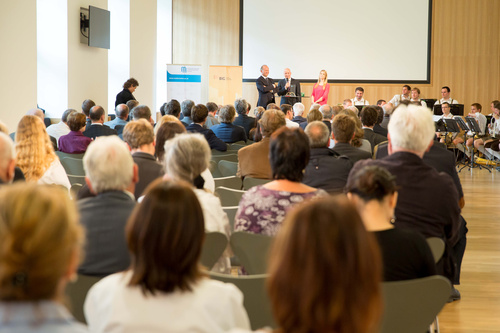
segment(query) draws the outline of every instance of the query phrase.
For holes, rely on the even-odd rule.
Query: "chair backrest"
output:
[[[211,160],[216,162],[218,164],[219,161],[224,160],[238,163],[238,155],[234,153],[228,153],[226,152],[225,154],[217,155],[213,155],[211,156]]]
[[[376,159],[377,159],[377,153],[379,148],[382,147],[386,147],[388,145],[388,141],[384,141],[378,144],[374,147],[373,158]]]
[[[216,161],[210,160],[209,163],[209,169],[211,173],[213,178],[218,178],[222,177],[222,176],[218,168],[218,165]]]
[[[231,176],[235,176],[237,172],[238,167],[238,163],[236,162],[229,161],[225,160],[220,160],[218,163],[218,167],[220,172],[223,177]]]
[[[262,274],[266,272],[267,268],[267,259],[270,246],[273,239],[272,237],[263,235],[244,232],[234,232],[230,238],[231,247],[235,255],[239,258],[242,265],[249,274]]]
[[[235,218],[236,213],[239,207],[237,206],[231,206],[227,207],[222,207],[224,211],[225,212],[226,212],[229,222],[231,230],[232,231],[234,230],[234,226]]]
[[[114,129],[116,130],[118,135],[123,133],[123,128],[124,130],[125,125],[116,125]]]
[[[225,155],[229,153],[226,151],[221,151],[214,149],[213,150],[212,148],[211,153],[212,156],[217,155]]]
[[[242,181],[240,177],[234,176],[226,176],[228,177],[224,177],[214,178],[215,186],[216,188],[221,186],[224,187],[239,190],[241,190],[242,186]]]
[[[240,289],[244,296],[244,306],[248,314],[252,330],[254,330],[268,326],[276,329],[276,325],[272,315],[270,301],[267,295],[265,286],[267,275],[263,274],[246,276],[235,276],[210,272],[210,278],[216,280],[227,283],[232,283],[239,289]]]
[[[55,151],[56,155],[61,159],[65,157],[78,158],[83,159],[84,153],[78,154],[72,154],[66,153],[59,151]]]
[[[79,158],[65,157],[64,157],[60,160],[68,176],[70,175],[73,176],[85,176],[85,173],[83,165],[83,160]]]
[[[203,266],[210,270],[220,258],[228,244],[228,240],[226,235],[220,232],[206,232],[205,235],[205,239],[202,247],[202,251],[200,260]]]
[[[261,179],[250,177],[245,177],[243,180],[243,189],[246,190],[251,189],[249,188],[259,185],[261,185],[265,184],[272,181],[268,179]]]
[[[426,332],[429,327],[448,300],[451,290],[451,284],[447,279],[438,275],[413,280],[390,282],[385,282],[382,284],[385,307],[381,327],[380,333],[391,333],[395,332],[416,333]]]
[[[215,192],[219,197],[221,202],[222,207],[237,206],[238,206],[241,199],[241,198],[245,192],[245,191],[233,189],[225,187],[216,187]]]
[[[228,146],[228,151],[237,151],[242,148],[246,147],[246,143],[240,144],[233,143]]]
[[[83,323],[87,323],[84,316],[83,308],[84,302],[89,289],[102,278],[93,276],[81,275],[79,273],[78,278],[75,282],[69,282],[66,287],[66,295],[68,296],[69,304],[69,310],[77,320]]]
[[[445,243],[441,238],[435,237],[429,237],[431,238],[427,238],[427,242],[430,248],[436,263],[440,260],[444,253],[445,249]]]
[[[73,200],[77,200],[77,195],[80,190],[83,186],[81,183],[73,183],[75,184],[71,184],[70,193]]]

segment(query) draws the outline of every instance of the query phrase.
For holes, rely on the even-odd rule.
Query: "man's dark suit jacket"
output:
[[[191,124],[193,123],[192,119],[190,118],[192,117],[184,116],[181,120],[181,122],[186,128]]]
[[[293,105],[298,102],[301,102],[301,92],[300,83],[299,81],[292,78],[290,79],[291,83],[291,87],[287,89],[285,88],[286,84],[286,77],[278,82],[278,92],[277,92],[279,96],[283,96],[281,99],[280,105],[287,104],[294,106]],[[297,97],[285,97],[285,95],[289,92],[294,92],[296,96]],[[295,86],[295,89],[292,89],[293,86]]]
[[[308,121],[307,120],[307,119],[301,116],[294,116],[292,120],[292,121],[297,123],[300,124]]]
[[[374,132],[383,136],[387,137],[388,133],[388,130],[385,128],[384,128],[378,124],[375,124],[373,128],[373,130]]]
[[[186,127],[187,132],[199,133],[203,134],[205,137],[208,143],[209,143],[210,149],[215,149],[221,151],[227,151],[227,144],[216,136],[212,130],[203,128],[200,124],[192,123]]]
[[[256,119],[247,115],[248,114],[238,114],[238,115],[233,122],[233,125],[235,125],[243,127],[245,131],[247,138],[250,137],[249,134],[250,130],[256,126]]]
[[[132,154],[133,161],[138,165],[139,181],[136,183],[134,195],[137,201],[137,199],[144,194],[143,193],[146,188],[150,183],[158,178],[162,177],[164,173],[162,164],[158,163],[153,155],[143,152],[136,152]]]
[[[333,149],[336,152],[340,155],[344,155],[348,157],[354,165],[357,161],[364,159],[371,159],[372,155],[368,152],[355,147],[354,147],[348,143],[343,143],[337,142],[339,143],[336,143]]]
[[[353,165],[347,156],[341,156],[332,150],[326,147],[324,148],[312,148],[308,165],[306,166],[303,183],[309,186],[322,189],[332,194],[337,194],[342,193],[347,181],[349,173]]]
[[[278,89],[273,86],[274,80],[268,77],[267,76],[267,80],[262,75],[256,80],[256,84],[258,91],[259,95],[257,105],[266,108],[269,103],[275,103],[274,93],[277,93]]]
[[[235,125],[231,123],[220,123],[222,124],[215,125],[210,128],[213,131],[217,137],[226,143],[233,143],[239,141],[247,141],[247,136],[243,127]]]
[[[363,128],[364,132],[364,139],[368,140],[370,142],[371,146],[372,153],[373,155],[374,148],[376,145],[382,142],[387,141],[387,137],[385,137],[381,135],[376,133],[371,129],[367,128]]]
[[[118,135],[116,130],[112,129],[105,125],[100,125],[94,124],[88,127],[87,127],[83,134],[88,137],[94,139],[97,137],[103,136]]]
[[[132,197],[128,194],[122,191],[107,191],[99,194],[95,197],[86,198],[78,201],[78,207],[80,215],[80,221],[86,230],[86,235],[85,258],[78,270],[79,274],[89,275],[104,276],[128,269],[130,263],[130,259],[125,234],[125,225],[130,215],[136,204]]]
[[[117,94],[115,102],[115,107],[120,104],[125,104],[130,100],[135,100],[135,98],[128,88],[124,88],[121,92]]]

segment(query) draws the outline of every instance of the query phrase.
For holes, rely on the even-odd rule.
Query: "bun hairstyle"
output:
[[[67,191],[53,185],[38,185],[30,183],[21,183],[3,187],[0,191],[0,301],[35,301],[52,299],[62,296],[57,294],[61,279],[67,274],[70,265],[74,264],[74,256],[79,253],[83,240],[83,230],[78,221],[75,205],[69,198]],[[25,206],[29,202],[29,209]]]
[[[387,195],[392,194],[398,190],[395,180],[395,176],[390,173],[385,168],[377,166],[367,166],[356,172],[353,177],[350,177],[346,185],[346,192],[355,194],[365,201],[375,200],[382,201]]]

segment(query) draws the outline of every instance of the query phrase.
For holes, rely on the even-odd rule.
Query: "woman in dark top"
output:
[[[117,94],[115,103],[115,107],[120,104],[125,104],[130,100],[136,100],[132,93],[135,92],[136,89],[139,85],[138,81],[134,78],[130,78],[125,82],[123,86],[123,90],[119,93]]]
[[[429,276],[436,274],[436,267],[432,253],[424,237],[415,231],[405,229],[395,228],[390,222],[394,215],[398,194],[395,179],[386,169],[376,166],[370,166],[362,169],[356,173],[354,177],[350,177],[346,187],[348,198],[355,203],[363,219],[366,229],[374,233],[380,245],[384,266],[384,281],[391,281],[407,280]]]

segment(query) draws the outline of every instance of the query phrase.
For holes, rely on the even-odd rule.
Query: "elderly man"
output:
[[[48,135],[49,133],[49,136],[53,137],[58,141],[61,136],[66,135],[70,132],[70,130],[67,124],[68,118],[70,114],[77,111],[73,109],[68,109],[63,112],[60,123],[50,125],[46,129]]]
[[[259,95],[258,99],[257,106],[261,106],[267,109],[267,105],[271,103],[275,103],[274,93],[277,93],[278,91],[277,85],[275,84],[273,79],[268,77],[269,73],[269,67],[266,65],[262,65],[260,69],[262,75],[256,80],[256,84]]]
[[[91,125],[86,127],[86,129],[83,133],[84,135],[93,139],[97,137],[103,136],[116,135],[118,134],[116,130],[110,128],[104,124],[104,120],[105,114],[104,109],[100,106],[96,105],[90,109],[90,113]]]
[[[282,111],[272,109],[265,111],[260,121],[260,129],[263,139],[258,142],[243,148],[238,151],[238,167],[237,176],[244,178],[248,176],[254,178],[271,179],[272,175],[269,159],[270,141],[270,136],[279,128],[286,125],[285,117]]]
[[[189,125],[193,122],[191,118],[191,111],[195,104],[192,100],[184,100],[181,104],[181,112],[183,116],[183,118],[179,118],[185,127]]]
[[[99,138],[90,144],[83,160],[87,185],[96,196],[77,201],[80,216],[80,220],[86,231],[86,238],[85,259],[78,270],[79,274],[102,276],[125,270],[129,267],[130,261],[125,235],[125,225],[135,205],[134,195],[135,185],[138,180],[138,169],[134,162],[126,144],[116,136]]]
[[[152,114],[150,109],[148,106],[144,105],[139,105],[135,107],[134,108],[132,113],[133,115],[133,120],[136,121],[140,119],[144,119],[148,121],[151,125],[154,125],[154,122],[152,118]]]
[[[133,160],[138,165],[139,179],[136,185],[134,194],[136,199],[143,195],[144,191],[149,184],[156,179],[163,176],[164,172],[161,164],[157,162],[154,156],[155,150],[155,138],[153,128],[149,122],[144,119],[140,119],[129,123],[123,128],[123,140],[128,144],[131,151]]]
[[[353,165],[347,156],[341,156],[334,151],[328,148],[330,139],[330,134],[326,125],[322,122],[318,121],[314,121],[307,125],[305,132],[309,138],[311,150],[309,162],[305,170],[304,178],[302,182],[309,186],[322,189],[332,194],[337,194],[342,193],[347,181],[349,173]]]
[[[219,119],[221,123],[210,128],[214,133],[217,137],[226,143],[234,143],[240,141],[247,142],[247,137],[244,128],[233,124],[234,119],[236,114],[235,108],[231,105],[224,105],[219,112]]]
[[[323,117],[323,122],[327,127],[329,131],[329,134],[331,134],[331,124],[333,117],[333,111],[330,105],[324,104],[326,105],[322,105],[319,109]]]
[[[399,187],[397,205],[395,211],[395,227],[417,230],[425,237],[438,237],[444,240],[446,244],[446,251],[444,256],[443,265],[440,269],[448,278],[453,279],[454,271],[453,257],[450,249],[456,244],[460,237],[459,230],[461,228],[459,198],[458,192],[453,180],[448,174],[440,173],[423,161],[424,153],[430,149],[433,144],[434,134],[434,124],[431,113],[425,107],[413,105],[406,106],[402,105],[392,114],[388,130],[388,150],[389,156],[379,160],[361,161],[355,164],[350,173],[350,177],[367,165],[377,165],[385,168],[396,177],[396,182]]]
[[[403,93],[394,95],[394,97],[389,101],[395,106],[393,107],[397,107],[401,102],[405,100],[409,101],[411,98],[410,94],[411,90],[411,87],[408,85],[404,85],[402,88],[402,92]]]
[[[239,98],[235,100],[234,105],[236,112],[239,115],[234,119],[233,124],[235,125],[243,127],[248,138],[249,136],[250,138],[249,134],[250,130],[255,127],[255,118],[251,117],[248,116],[248,104],[246,100],[242,98]]]
[[[302,123],[307,122],[307,119],[301,115],[303,115],[305,108],[305,106],[301,103],[297,103],[293,105],[293,110],[294,116],[292,119],[292,121],[299,124],[299,125]]]
[[[16,165],[14,144],[10,137],[4,133],[0,131],[0,184],[4,184],[12,182],[14,178],[15,172],[15,165]]]
[[[227,144],[216,136],[214,132],[210,129],[204,128],[205,123],[208,115],[208,110],[204,104],[198,104],[193,107],[191,113],[192,119],[192,123],[186,127],[187,132],[199,133],[203,134],[209,145],[210,149],[214,149],[220,151],[227,151]]]
[[[301,102],[301,92],[300,83],[298,80],[291,78],[291,72],[289,68],[285,68],[284,73],[285,78],[278,82],[278,94],[281,98],[280,105],[287,104],[292,106],[296,103]]]
[[[117,126],[123,126],[127,125],[128,121],[127,121],[129,114],[129,109],[127,105],[125,104],[120,104],[115,107],[115,113],[116,117],[112,120],[104,123],[104,125],[105,125],[113,129]]]

